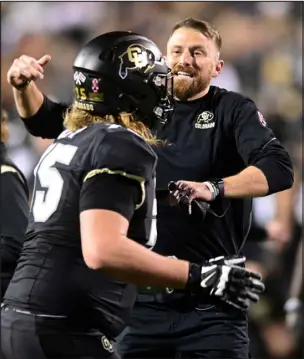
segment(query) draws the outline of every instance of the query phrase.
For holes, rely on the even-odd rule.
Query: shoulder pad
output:
[[[145,142],[143,138],[133,132],[122,127],[111,130],[111,126],[109,129],[95,153],[94,158],[94,166],[98,169],[102,169],[118,173],[122,172],[129,176],[134,176],[139,177],[144,180],[150,179],[153,175],[155,170],[157,157],[150,145]]]

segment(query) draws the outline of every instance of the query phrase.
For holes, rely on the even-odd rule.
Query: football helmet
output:
[[[159,49],[151,40],[132,32],[117,32],[106,33],[97,37],[85,44],[76,57],[73,67],[74,75],[75,103],[78,108],[100,115],[112,114],[116,115],[121,112],[134,112],[140,115],[140,120],[153,130],[159,123],[165,124],[170,117],[173,108],[172,85],[172,76]]]

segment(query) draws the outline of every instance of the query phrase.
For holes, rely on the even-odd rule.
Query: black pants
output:
[[[184,298],[163,303],[152,301],[151,295],[139,295],[132,313],[130,324],[117,340],[117,349],[122,359],[145,358],[155,359],[192,358],[225,359],[246,359],[251,357],[249,353],[249,341],[247,331],[247,318],[245,313],[223,304],[218,306],[204,305],[197,305]]]
[[[11,307],[3,306],[1,313],[1,349],[2,359],[78,359],[119,359],[119,356],[115,353],[111,342],[104,336],[74,335],[70,333],[65,324],[65,320],[56,318],[40,317],[35,315],[22,313]]]

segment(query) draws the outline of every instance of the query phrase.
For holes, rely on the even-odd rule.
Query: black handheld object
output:
[[[210,207],[210,203],[202,200],[195,199],[191,201],[190,202],[189,196],[185,193],[178,199],[178,203],[181,205],[185,205],[189,207],[189,214],[193,213],[192,212],[191,207],[193,203],[198,207],[202,214],[204,219],[206,217],[207,213],[209,213],[214,216],[218,218],[220,218],[224,217],[228,210],[230,206],[230,202],[222,214],[219,215],[213,211]],[[168,185],[168,190],[172,193],[176,192],[177,191],[182,192],[182,191],[174,181],[170,181]]]
[[[191,208],[193,203],[198,207],[201,212],[203,216],[203,220],[205,218],[210,206],[210,204],[204,201],[194,200],[191,202],[189,197],[186,193],[179,198],[178,202],[180,205],[184,205],[189,207],[189,209],[188,213],[190,214],[192,213],[192,209]],[[168,188],[170,192],[181,191],[178,186],[174,181],[171,181],[168,186]]]
[[[180,191],[177,184],[173,181],[170,181],[168,185],[168,190],[171,192]],[[190,200],[188,195],[184,195],[179,199],[179,203],[183,205],[188,205],[190,204]]]

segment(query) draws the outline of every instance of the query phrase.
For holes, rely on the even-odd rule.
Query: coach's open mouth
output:
[[[178,71],[176,75],[180,77],[186,77],[191,78],[194,76],[192,74],[185,72]]]

